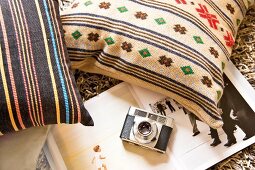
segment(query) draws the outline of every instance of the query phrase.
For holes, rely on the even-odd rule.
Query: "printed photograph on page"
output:
[[[224,93],[218,105],[219,108],[222,113],[222,118],[225,125],[221,128],[216,130],[211,128],[200,120],[192,113],[186,109],[176,101],[170,98],[143,88],[135,86],[132,86],[132,90],[140,104],[140,105],[146,109],[162,115],[174,118],[175,122],[175,127],[169,142],[169,147],[177,160],[187,169],[195,169],[200,167],[207,168],[255,142],[255,138],[253,137],[255,134],[255,113],[225,74],[224,75]]]

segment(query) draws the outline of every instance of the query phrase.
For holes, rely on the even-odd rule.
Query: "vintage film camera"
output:
[[[157,151],[161,153],[165,153],[167,148],[168,143],[173,127],[173,120],[172,118],[153,113],[138,108],[132,107],[130,107],[127,115],[121,132],[120,137],[122,140],[147,148]]]

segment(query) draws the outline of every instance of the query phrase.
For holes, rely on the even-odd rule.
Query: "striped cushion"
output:
[[[62,26],[59,22],[58,3],[52,0],[1,0],[0,3],[0,115],[0,134],[16,131],[34,126],[42,126],[50,124],[68,123],[74,123],[81,122],[85,125],[93,125],[93,122],[89,114],[83,105],[82,101],[76,88],[74,79],[69,69],[70,64],[67,55],[65,45],[63,41]]]
[[[77,0],[70,8],[64,11],[61,15],[62,24],[65,31],[65,38],[70,57],[73,62],[72,67],[86,71],[100,73],[142,86],[169,96],[180,103],[213,128],[217,128],[223,125],[222,120],[217,108],[217,104],[223,92],[223,81],[222,74],[225,64],[230,56],[236,33],[239,25],[245,14],[248,7],[254,1],[242,0],[159,0],[129,0],[115,1],[93,0]]]

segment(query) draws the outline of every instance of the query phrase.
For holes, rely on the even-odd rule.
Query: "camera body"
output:
[[[173,127],[173,119],[169,117],[164,116],[134,107],[130,107],[123,126],[120,136],[120,138],[124,141],[138,145],[147,148],[157,151],[161,153],[165,153],[167,148],[168,143]]]

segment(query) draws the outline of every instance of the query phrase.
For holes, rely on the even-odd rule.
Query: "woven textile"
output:
[[[249,6],[254,1],[242,0],[228,0],[222,1],[200,0],[193,1],[189,0],[132,0],[126,1],[78,0],[73,3],[70,8],[64,11],[61,15],[62,24],[65,31],[65,38],[70,57],[73,62],[72,67],[86,71],[99,73],[139,85],[164,94],[176,100],[196,115],[202,120],[214,128],[222,127],[222,120],[217,108],[217,104],[223,92],[223,81],[222,74],[225,64],[229,59],[237,30]]]
[[[69,63],[62,34],[62,26],[59,22],[58,3],[52,0],[1,0],[0,3],[0,98],[0,133],[4,134],[10,132],[28,128],[34,126],[42,126],[50,124],[71,123],[81,122],[85,125],[93,125],[93,121],[84,106],[75,85],[74,79],[69,70]]]

